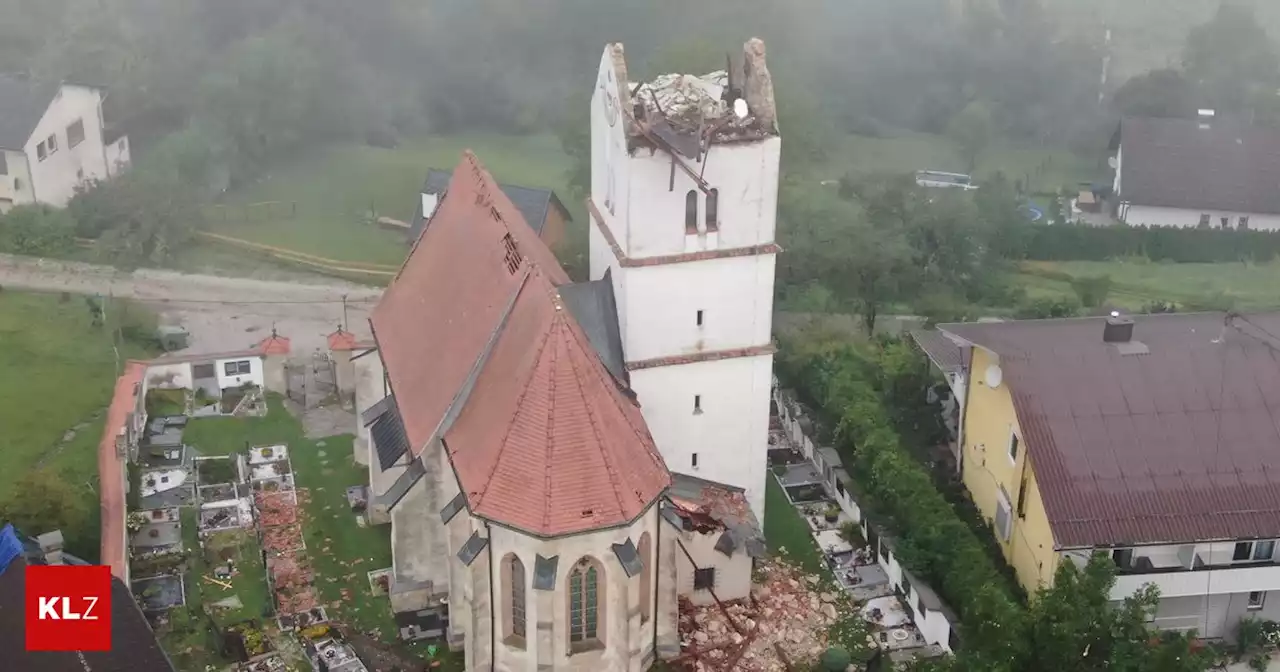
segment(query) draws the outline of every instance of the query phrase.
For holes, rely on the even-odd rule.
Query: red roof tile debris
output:
[[[359,341],[353,333],[340,329],[328,335],[327,340],[330,351],[349,351],[357,349]]]
[[[145,362],[128,361],[123,373],[117,380],[107,414],[104,430],[98,446],[98,463],[101,518],[101,533],[100,552],[101,562],[111,567],[113,575],[124,581],[128,581],[128,566],[126,532],[125,459],[117,453],[117,442],[137,404],[137,396],[146,368]]]
[[[467,151],[453,175],[448,191],[400,272],[372,314],[371,324],[414,455],[419,455],[434,434],[440,431],[472,512],[542,536],[556,536],[622,524],[638,516],[659,497],[671,480],[634,400],[614,382],[578,324],[563,305],[557,289],[570,281],[544,242],[535,235],[474,155]],[[447,413],[460,402],[452,426],[441,427]]]
[[[998,354],[1004,382],[1012,396],[1022,434],[1058,548],[1071,548],[1280,537],[1280,356],[1280,313],[1229,318],[1222,313],[1195,314],[1135,316],[1132,339],[1143,346],[1120,347],[1103,341],[1105,318],[943,325],[939,328]]]

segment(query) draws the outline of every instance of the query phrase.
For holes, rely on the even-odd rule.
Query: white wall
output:
[[[215,372],[217,383],[221,389],[233,388],[248,384],[260,386],[264,385],[264,369],[262,357],[258,356],[249,356],[215,360]],[[225,366],[227,362],[250,361],[250,372],[246,374],[227,376]]]
[[[627,361],[642,361],[647,359],[760,346],[770,343],[776,255],[754,255],[683,263],[627,268],[615,271],[627,300],[618,309],[629,316],[624,327],[620,324]],[[703,314],[702,327],[696,323],[699,309]]]
[[[764,355],[644,369],[631,372],[631,387],[637,394],[648,427],[670,470],[741,488],[758,520],[764,520],[764,494],[767,465],[769,408],[773,355]],[[701,413],[694,413],[694,395],[701,395]],[[692,467],[692,455],[698,453],[698,468]]]
[[[29,159],[36,196],[40,202],[62,207],[73,196],[75,187],[83,181],[110,177],[102,135],[101,92],[97,89],[73,85],[63,85],[36,127],[24,148]],[[77,120],[83,121],[85,140],[73,148],[69,146],[66,129]],[[56,136],[57,151],[46,157],[43,161],[39,160],[36,147],[51,135]]]
[[[8,200],[12,203],[0,203],[5,212],[12,205],[19,205],[33,203],[35,199],[27,157],[22,151],[0,150],[4,155],[6,172],[0,175],[0,201]]]
[[[663,544],[680,542],[684,548],[675,552],[677,574],[677,594],[687,599],[696,606],[705,606],[715,603],[711,592],[694,590],[694,573],[697,568],[715,567],[715,596],[723,602],[748,598],[751,592],[753,563],[749,554],[740,545],[731,556],[726,556],[714,548],[723,531],[702,534],[693,531],[677,530],[669,524],[663,526]]]
[[[1229,228],[1235,229],[1241,216],[1249,217],[1248,230],[1280,230],[1280,215],[1239,212],[1233,211],[1195,210],[1122,204],[1119,212],[1120,220],[1132,225],[1165,226],[1187,228],[1194,228],[1199,226],[1201,214],[1210,214],[1210,228],[1221,228],[1220,217],[1228,217]]]
[[[364,458],[357,458],[358,463],[371,465],[371,484],[374,480],[372,470],[377,460],[376,455],[372,453],[373,448],[370,437],[370,429],[364,425],[361,415],[379,401],[386,397],[388,393],[383,365],[378,353],[374,352],[353,358],[351,363],[354,375],[355,403],[355,426],[354,430],[356,437],[354,449],[357,454],[364,453]],[[353,351],[352,356],[361,354]]]
[[[160,389],[192,389],[192,365],[189,361],[171,364],[151,365],[147,367],[144,377],[144,386],[149,389],[153,388]]]

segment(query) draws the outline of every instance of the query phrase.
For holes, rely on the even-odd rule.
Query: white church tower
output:
[[[773,87],[766,65],[763,41],[751,39],[740,57],[728,59],[728,70],[703,76],[666,75],[647,82],[629,81],[622,44],[610,44],[604,52],[592,101],[590,265],[592,279],[612,277],[627,370],[655,441],[671,471],[743,489],[758,520],[763,521],[773,354],[771,324],[776,255],[775,232],[780,152]]]

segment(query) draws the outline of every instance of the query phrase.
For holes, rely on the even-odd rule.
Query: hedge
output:
[[[1094,226],[1084,224],[1034,225],[1027,244],[1027,259],[1041,261],[1105,261],[1117,258],[1136,256],[1148,258],[1153,261],[1164,261],[1180,263],[1211,263],[1245,261],[1266,262],[1280,256],[1280,232],[1269,231],[1133,226],[1126,225]]]
[[[776,371],[781,381],[814,405],[825,422],[835,422],[834,442],[861,496],[860,505],[895,535],[901,561],[935,587],[942,597],[957,610],[964,625],[964,647],[988,660],[1014,660],[1020,647],[1026,611],[1007,588],[1007,584],[972,529],[957,514],[933,484],[929,471],[903,447],[877,389],[877,363],[861,350],[866,346],[832,342],[814,346],[784,340]]]

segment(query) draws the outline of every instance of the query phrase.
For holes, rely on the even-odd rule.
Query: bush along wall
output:
[[[1280,232],[1265,231],[1156,227],[1122,225],[1110,226],[1092,226],[1083,224],[1033,226],[1028,238],[1027,259],[1041,261],[1104,261],[1121,257],[1145,257],[1151,260],[1181,263],[1211,263],[1245,261],[1266,262],[1280,256]]]
[[[810,344],[784,339],[776,368],[781,382],[817,408],[819,419],[834,426],[834,442],[859,490],[860,503],[896,537],[902,562],[936,588],[947,602],[956,608],[964,625],[962,659],[981,660],[992,669],[1011,669],[1022,654],[1025,609],[1012,593],[978,538],[934,486],[930,473],[905,449],[881,400],[877,377],[880,368],[868,346],[837,342]]]

